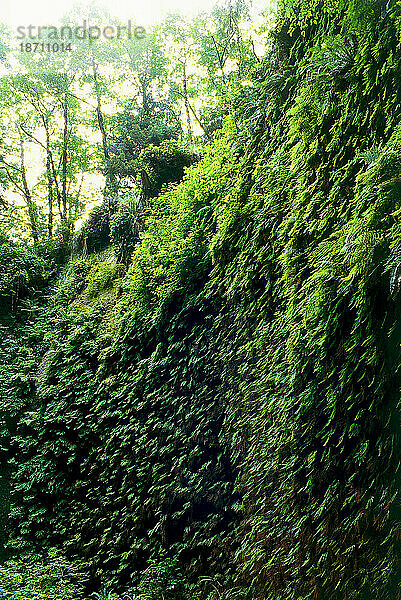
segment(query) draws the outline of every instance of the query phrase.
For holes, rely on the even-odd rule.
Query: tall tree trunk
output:
[[[114,208],[112,205],[111,196],[116,192],[117,186],[116,177],[110,172],[108,141],[106,129],[105,127],[101,101],[101,95],[98,76],[98,69],[92,51],[92,62],[94,86],[97,104],[96,108],[98,124],[102,139],[103,152],[105,161],[106,180],[104,194],[110,213]]]
[[[64,215],[61,207],[62,201],[62,194],[59,187],[58,176],[57,170],[54,163],[54,160],[50,145],[50,136],[48,120],[43,114],[40,114],[46,135],[46,153],[47,157],[48,179],[48,187],[49,209],[49,220],[50,218],[50,211],[52,215],[51,220],[53,223],[53,213],[52,213],[54,201],[53,186],[56,193],[58,209],[61,221],[63,221]],[[51,203],[51,212],[50,209],[50,201]]]
[[[53,185],[51,165],[50,135],[49,134],[48,123],[46,119],[44,119],[45,126],[46,140],[46,172],[48,188],[48,236],[50,239],[53,235]]]
[[[21,176],[23,187],[24,195],[27,207],[31,233],[34,243],[38,244],[39,240],[38,225],[38,217],[37,208],[32,198],[30,190],[27,182],[25,162],[24,145],[22,138],[20,141],[20,162]]]
[[[188,135],[189,139],[192,140],[192,130],[190,112],[190,108],[189,104],[187,84],[186,67],[186,59],[182,62],[183,68],[183,89],[184,101],[186,112],[187,119]]]
[[[140,91],[142,96],[142,106],[144,114],[148,120],[151,116],[151,108],[149,105],[149,97],[148,90],[150,82],[145,69],[145,71],[139,72],[138,71],[137,75],[139,82]],[[149,53],[148,58],[149,60]],[[135,68],[134,71],[135,73]]]
[[[66,88],[65,92],[63,104],[63,138],[62,161],[62,205],[63,219],[66,220],[67,218],[67,175],[68,143],[68,111],[67,92]]]
[[[101,96],[98,77],[98,71],[96,63],[94,58],[92,55],[93,76],[95,93],[97,102],[97,109],[96,107],[98,124],[101,135],[104,155],[106,161],[106,165],[109,158],[108,145],[107,136],[105,128],[101,102]]]
[[[51,173],[50,159],[47,156],[46,167],[47,171],[48,191],[48,236],[50,239],[53,235],[53,183]]]
[[[204,133],[207,139],[210,140],[211,138],[211,137],[207,131],[205,129],[199,118],[194,109],[188,99],[188,106],[194,117],[197,122]]]
[[[78,216],[78,209],[79,201],[81,194],[83,186],[84,178],[84,173],[82,173],[78,190],[76,194],[74,204],[70,202],[69,211],[69,217],[71,221],[75,221],[75,220]]]

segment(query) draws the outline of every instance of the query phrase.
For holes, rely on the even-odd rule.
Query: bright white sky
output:
[[[145,26],[159,21],[168,13],[177,12],[185,15],[189,15],[208,9],[214,4],[216,0],[99,0],[99,4],[105,5],[112,15],[123,21],[130,19],[139,25]],[[68,12],[76,2],[69,0],[58,1],[54,0],[0,0],[0,23],[4,23],[12,27],[32,25],[56,25],[62,15]],[[258,4],[262,3],[258,0]]]

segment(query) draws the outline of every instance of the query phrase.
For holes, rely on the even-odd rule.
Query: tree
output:
[[[43,201],[38,205],[33,196],[42,196],[41,192],[42,188],[47,190],[47,228],[48,238],[53,236],[55,217],[67,236],[73,222],[77,218],[81,205],[82,173],[90,168],[90,153],[88,144],[76,130],[79,122],[78,103],[71,90],[75,77],[66,73],[9,76],[4,79],[2,105],[8,119],[7,134],[10,138],[10,143],[3,145],[2,169],[10,185],[24,198],[27,208],[32,236],[36,243],[39,237],[38,213],[44,210]],[[29,184],[26,162],[26,146],[30,143],[35,145],[43,166],[34,184]],[[20,115],[19,120],[11,127],[11,117],[16,112]],[[18,145],[18,165],[15,150]]]
[[[237,0],[233,2],[226,2],[220,5],[215,5],[210,13],[204,13],[195,18],[193,25],[193,34],[197,47],[199,65],[203,66],[207,72],[207,86],[210,91],[216,91],[222,103],[223,112],[228,110],[230,88],[236,88],[249,74],[250,69],[255,62],[256,58],[252,49],[252,41],[246,38],[242,24],[249,16],[249,4],[244,0]]]
[[[201,97],[202,91],[201,80],[197,75],[193,66],[196,60],[196,46],[191,25],[190,23],[179,15],[170,14],[160,26],[168,53],[170,66],[169,76],[170,86],[169,95],[174,103],[182,103],[185,115],[187,135],[189,141],[191,142],[193,138],[193,119],[208,139],[208,133],[205,129],[194,107],[192,99]]]

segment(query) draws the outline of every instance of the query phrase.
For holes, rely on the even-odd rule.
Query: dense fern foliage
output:
[[[6,382],[18,408],[18,423],[5,429],[12,471],[9,549],[35,551],[56,546],[83,562],[89,591],[104,583],[119,592],[130,589],[143,598],[188,598],[241,598],[264,600],[392,600],[400,597],[400,457],[401,275],[401,15],[399,3],[377,0],[288,2],[279,10],[270,53],[259,65],[251,85],[237,91],[231,115],[198,164],[187,169],[181,183],[170,183],[141,210],[141,223],[124,246],[123,215],[133,219],[135,207],[114,218],[112,243],[98,252],[73,256],[42,301],[13,333],[25,341],[23,347],[7,349],[24,378]],[[177,156],[180,172],[170,182],[179,178],[186,163]],[[21,367],[28,346],[31,360]]]

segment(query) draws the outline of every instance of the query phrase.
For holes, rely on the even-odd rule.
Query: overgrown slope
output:
[[[252,85],[239,92],[230,119],[201,162],[188,170],[184,180],[154,199],[128,272],[124,274],[109,249],[101,256],[73,260],[33,327],[43,327],[46,347],[35,378],[35,393],[14,437],[14,475],[10,532],[13,547],[61,546],[90,564],[93,586],[102,578],[119,589],[137,585],[149,560],[166,561],[163,549],[179,560],[187,585],[171,597],[244,598],[267,600],[374,600],[399,598],[399,441],[401,237],[400,8],[396,2],[287,2],[279,14],[270,55],[261,63]]]

